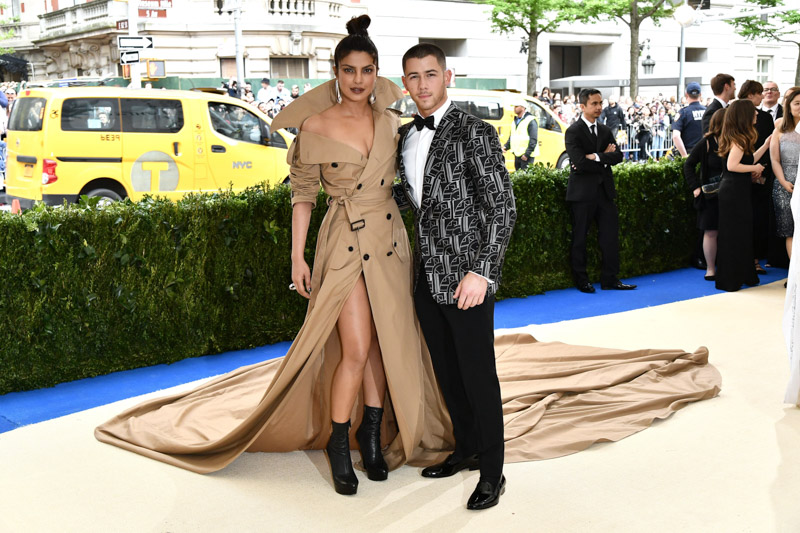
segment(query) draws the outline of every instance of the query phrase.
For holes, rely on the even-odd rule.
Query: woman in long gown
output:
[[[345,441],[347,418],[359,425],[362,405],[384,409],[380,446],[371,441],[362,446],[362,463],[369,477],[381,452],[390,471],[403,465],[426,466],[442,461],[453,449],[452,426],[436,382],[425,343],[421,341],[412,301],[412,268],[408,237],[390,189],[395,176],[397,116],[386,108],[403,95],[396,85],[367,71],[378,66],[376,54],[357,50],[343,57],[336,53],[337,78],[304,94],[279,114],[272,124],[273,129],[296,127],[301,129],[290,150],[293,214],[293,277],[295,288],[310,298],[306,320],[285,357],[240,368],[188,391],[144,402],[125,411],[95,429],[97,440],[198,473],[218,472],[244,452],[280,452],[327,448],[332,462],[349,466],[349,453],[341,449],[361,443]],[[495,349],[503,402],[506,462],[545,459],[575,453],[599,441],[615,441],[642,430],[659,418],[666,418],[689,403],[718,395],[721,379],[703,347],[690,354],[681,350],[619,350],[539,342],[528,334],[496,336]],[[307,211],[317,198],[320,182],[330,197],[326,216],[319,230],[313,272],[309,272],[301,253],[308,224]],[[333,488],[354,491],[352,471],[345,468]],[[343,446],[329,448],[331,429],[340,420]],[[380,364],[386,385],[383,394]]]
[[[724,119],[719,145],[719,154],[725,161],[719,192],[719,220],[716,283],[716,289],[728,291],[738,291],[744,283],[751,287],[759,283],[753,258],[753,218],[751,200],[751,184],[754,175],[760,176],[764,169],[763,165],[753,163],[761,158],[769,146],[769,138],[759,149],[755,150],[757,135],[755,124],[757,113],[754,104],[749,100],[737,100],[728,106]]]
[[[800,89],[796,89],[788,94],[784,101],[784,117],[775,122],[776,132],[772,138],[770,150],[772,165],[776,178],[776,186],[781,185],[791,198],[791,213],[794,217],[794,228],[800,227],[800,195],[792,194],[798,170],[798,163],[800,159]],[[783,329],[790,361],[790,379],[786,390],[784,402],[800,406],[800,317],[798,317],[798,273],[800,273],[799,255],[795,253],[790,255],[790,262],[783,322]],[[798,241],[792,239],[791,247]]]

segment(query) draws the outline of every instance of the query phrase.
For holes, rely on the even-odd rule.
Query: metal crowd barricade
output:
[[[617,143],[624,155],[625,160],[636,161],[640,160],[640,143],[637,138],[638,126],[629,124],[626,128],[620,128],[617,133],[616,139]],[[661,159],[671,152],[673,145],[671,127],[665,126],[659,132],[656,127],[651,130],[652,140],[647,148],[647,157],[653,159]]]

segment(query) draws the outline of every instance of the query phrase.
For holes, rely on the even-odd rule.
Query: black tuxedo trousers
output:
[[[455,456],[462,459],[474,454],[479,454],[481,479],[493,482],[500,481],[504,457],[504,435],[501,391],[496,371],[494,344],[494,296],[488,295],[482,304],[465,310],[459,310],[456,304],[439,304],[434,300],[423,268],[419,273],[414,296],[416,310],[423,333],[430,352],[433,366],[452,421],[456,445]]]
[[[619,267],[619,246],[618,211],[614,202],[607,194],[603,184],[599,184],[593,200],[571,202],[572,228],[572,239],[570,255],[571,268],[575,284],[579,285],[588,282],[586,244],[588,232],[593,221],[597,223],[598,233],[598,242],[602,256],[601,271],[601,284],[612,284],[618,279]]]

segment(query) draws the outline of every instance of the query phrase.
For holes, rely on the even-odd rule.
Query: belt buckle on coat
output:
[[[352,221],[350,225],[351,227],[351,231],[357,231],[364,228],[366,224],[364,219],[360,219],[358,220],[353,222]]]

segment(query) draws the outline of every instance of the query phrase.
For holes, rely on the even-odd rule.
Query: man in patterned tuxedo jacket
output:
[[[500,282],[503,259],[516,217],[515,202],[500,143],[492,126],[458,109],[448,98],[446,88],[453,74],[446,69],[444,52],[434,45],[423,43],[411,48],[403,58],[403,82],[421,114],[399,130],[398,163],[401,183],[392,188],[399,206],[413,209],[416,222],[414,260],[415,283],[414,294],[416,309],[437,377],[452,420],[456,445],[455,451],[442,463],[423,469],[424,477],[447,477],[467,468],[480,470],[480,480],[467,505],[468,509],[484,509],[497,504],[506,485],[502,472],[504,450],[502,404],[495,364],[493,322],[494,295]]]

